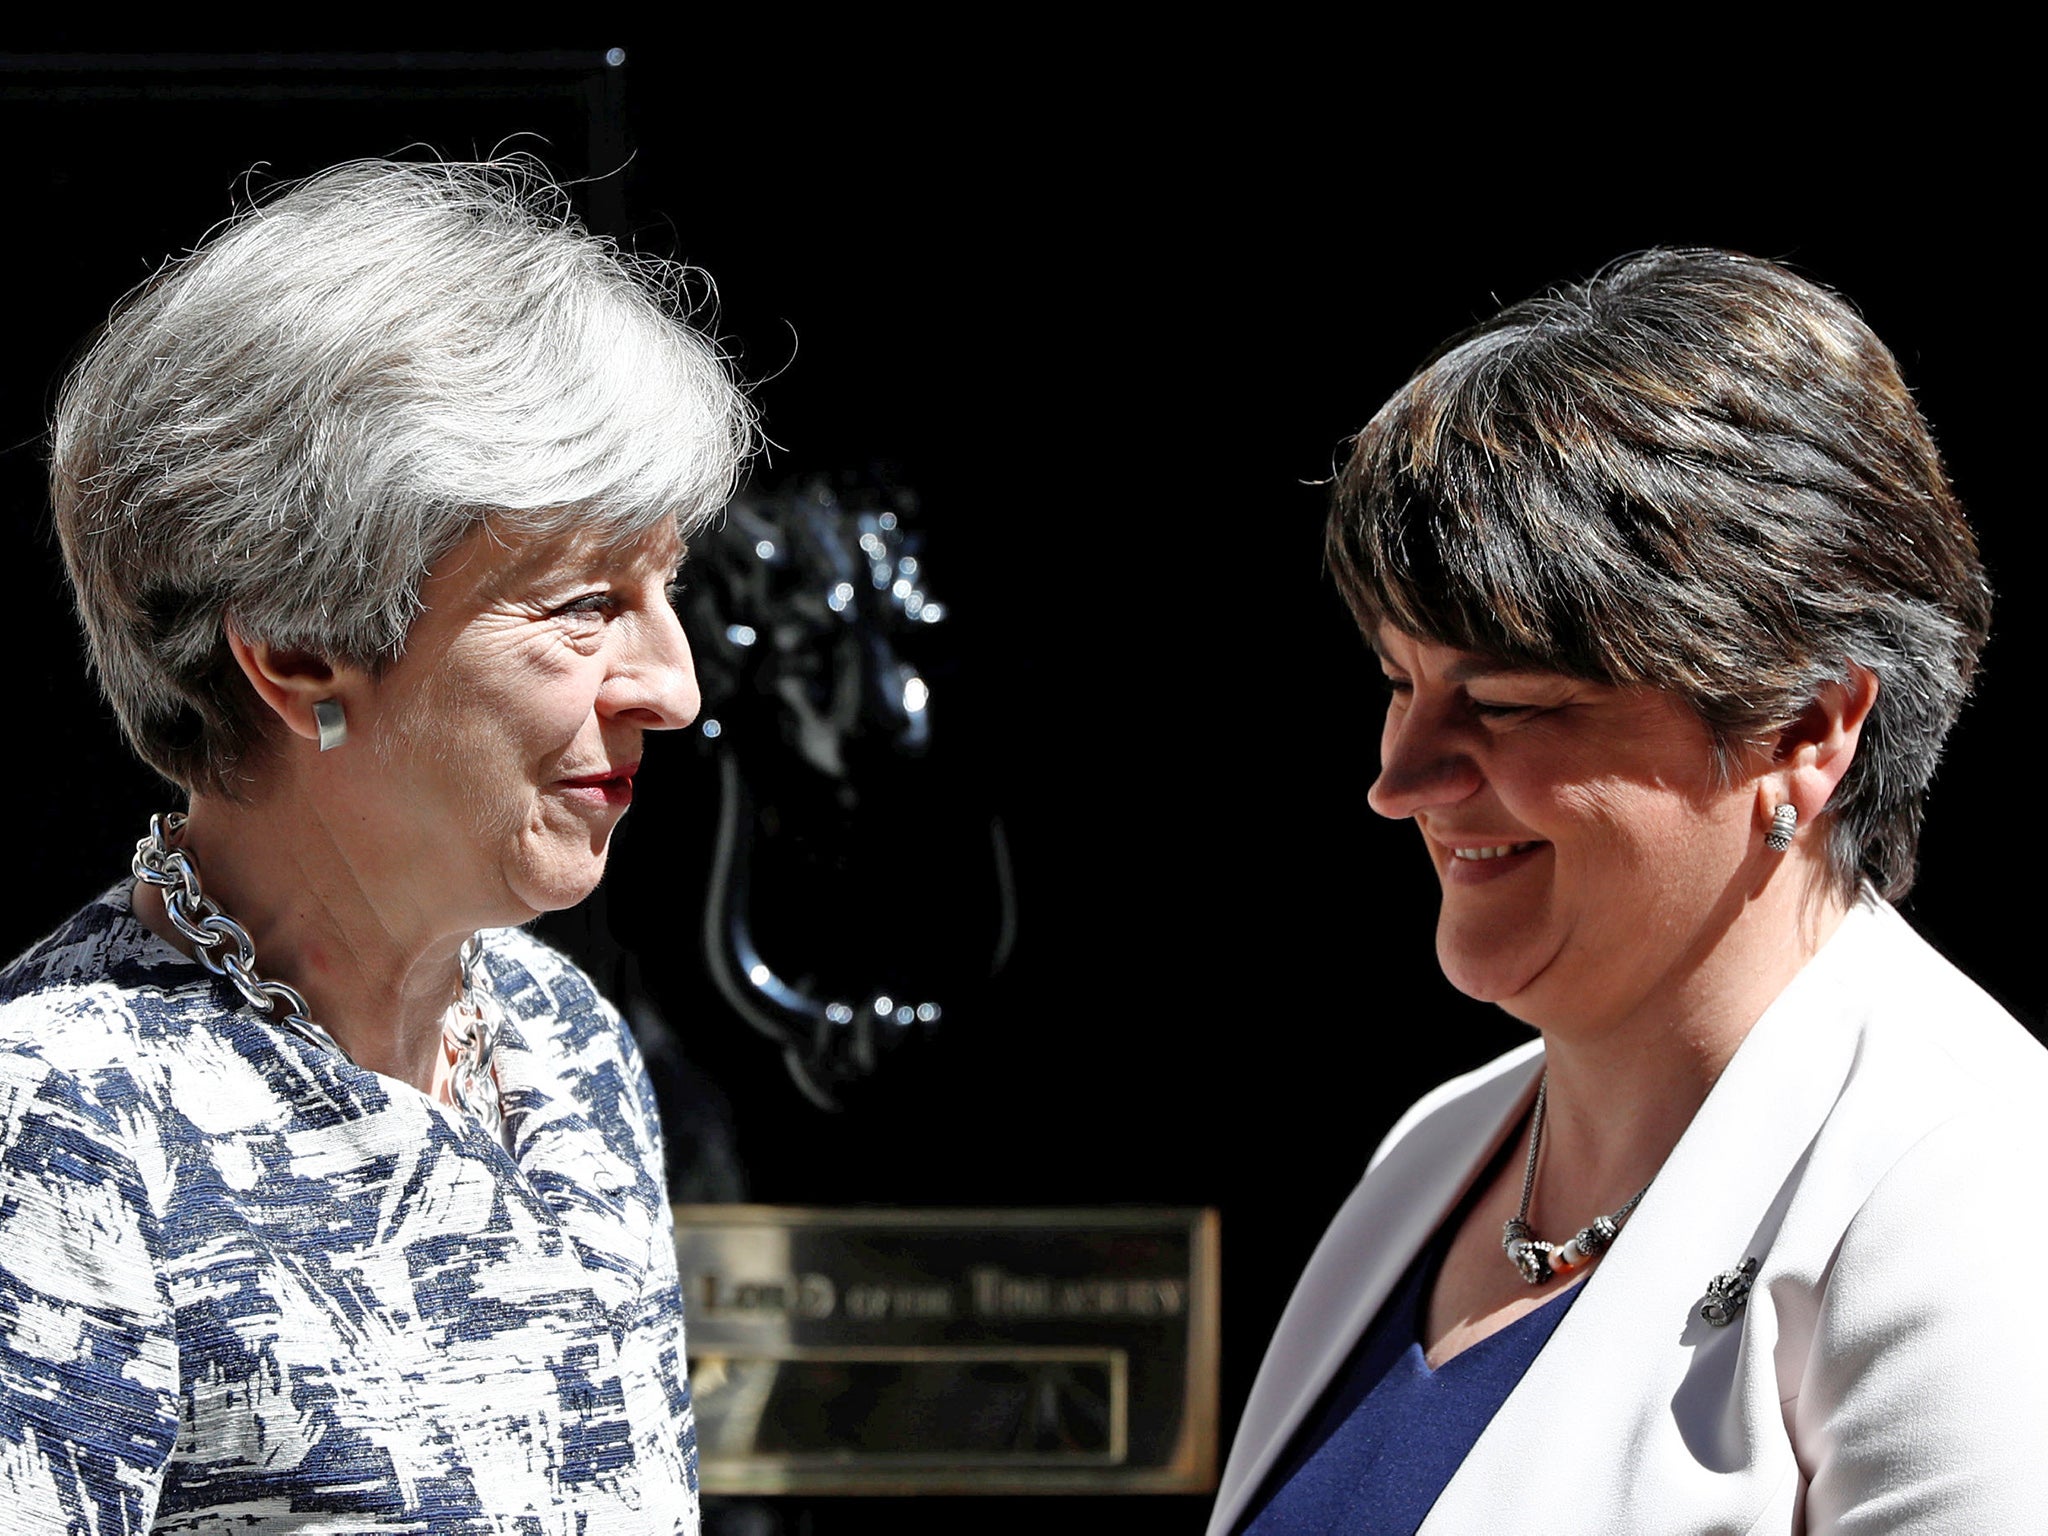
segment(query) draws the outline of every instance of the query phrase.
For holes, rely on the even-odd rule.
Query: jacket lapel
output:
[[[1540,1041],[1533,1043],[1439,1089],[1409,1112],[1319,1244],[1276,1328],[1235,1437],[1209,1528],[1210,1536],[1231,1530],[1411,1262],[1529,1110],[1541,1065]]]
[[[1762,1509],[1792,1470],[1773,1358],[1781,1327],[1770,1296],[1769,1250],[1800,1183],[1808,1152],[1854,1067],[1859,949],[1876,938],[1882,920],[1858,910],[1754,1026],[1581,1295],[1444,1490],[1418,1536],[1445,1536],[1493,1527],[1505,1511],[1596,1509],[1608,1529],[1652,1529],[1689,1511]],[[1747,1306],[1729,1327],[1713,1328],[1698,1314],[1709,1280],[1752,1256],[1765,1267]]]

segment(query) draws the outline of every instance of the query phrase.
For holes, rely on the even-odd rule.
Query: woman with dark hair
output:
[[[695,1532],[698,1495],[677,1275],[653,1097],[633,1040],[584,976],[515,926],[590,893],[632,792],[645,732],[687,726],[699,704],[691,656],[669,598],[685,539],[726,501],[752,440],[752,416],[715,347],[685,321],[679,273],[630,259],[576,227],[561,192],[527,164],[341,166],[262,202],[132,295],[67,381],[56,413],[51,478],[56,523],[100,682],[136,752],[186,795],[185,809],[152,818],[120,882],[0,973],[0,1479],[9,1531],[449,1530]]]
[[[2027,1332],[2048,1240],[2031,1210],[2048,1170],[2037,1106],[2048,1096],[2048,1052],[1914,934],[1887,903],[1911,885],[1923,793],[1971,682],[1990,607],[1972,535],[1891,354],[1841,300],[1771,263],[1717,251],[1658,251],[1621,263],[1590,283],[1512,307],[1432,357],[1361,432],[1338,483],[1329,525],[1330,562],[1391,688],[1373,808],[1415,822],[1440,880],[1437,958],[1454,985],[1534,1026],[1541,1038],[1427,1096],[1394,1127],[1320,1245],[1280,1323],[1243,1416],[1210,1530],[1215,1536],[1547,1528],[1637,1532],[2005,1532],[2039,1523],[2036,1462],[2048,1440],[2048,1358]]]

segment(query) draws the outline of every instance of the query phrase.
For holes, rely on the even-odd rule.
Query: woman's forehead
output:
[[[673,521],[665,521],[635,536],[620,537],[616,530],[589,525],[551,532],[535,532],[481,524],[429,570],[428,585],[464,587],[480,595],[505,593],[554,579],[672,568],[681,561],[685,545]]]

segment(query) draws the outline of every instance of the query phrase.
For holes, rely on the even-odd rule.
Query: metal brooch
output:
[[[1738,1268],[1722,1272],[1711,1279],[1707,1287],[1707,1299],[1700,1305],[1700,1314],[1705,1321],[1714,1327],[1726,1327],[1746,1304],[1759,1268],[1758,1261],[1753,1258],[1746,1258]]]

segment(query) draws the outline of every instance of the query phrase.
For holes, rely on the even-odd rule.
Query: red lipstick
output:
[[[639,768],[638,761],[618,767],[557,781],[559,787],[579,795],[590,796],[606,805],[621,808],[630,805],[632,797],[632,781]]]

